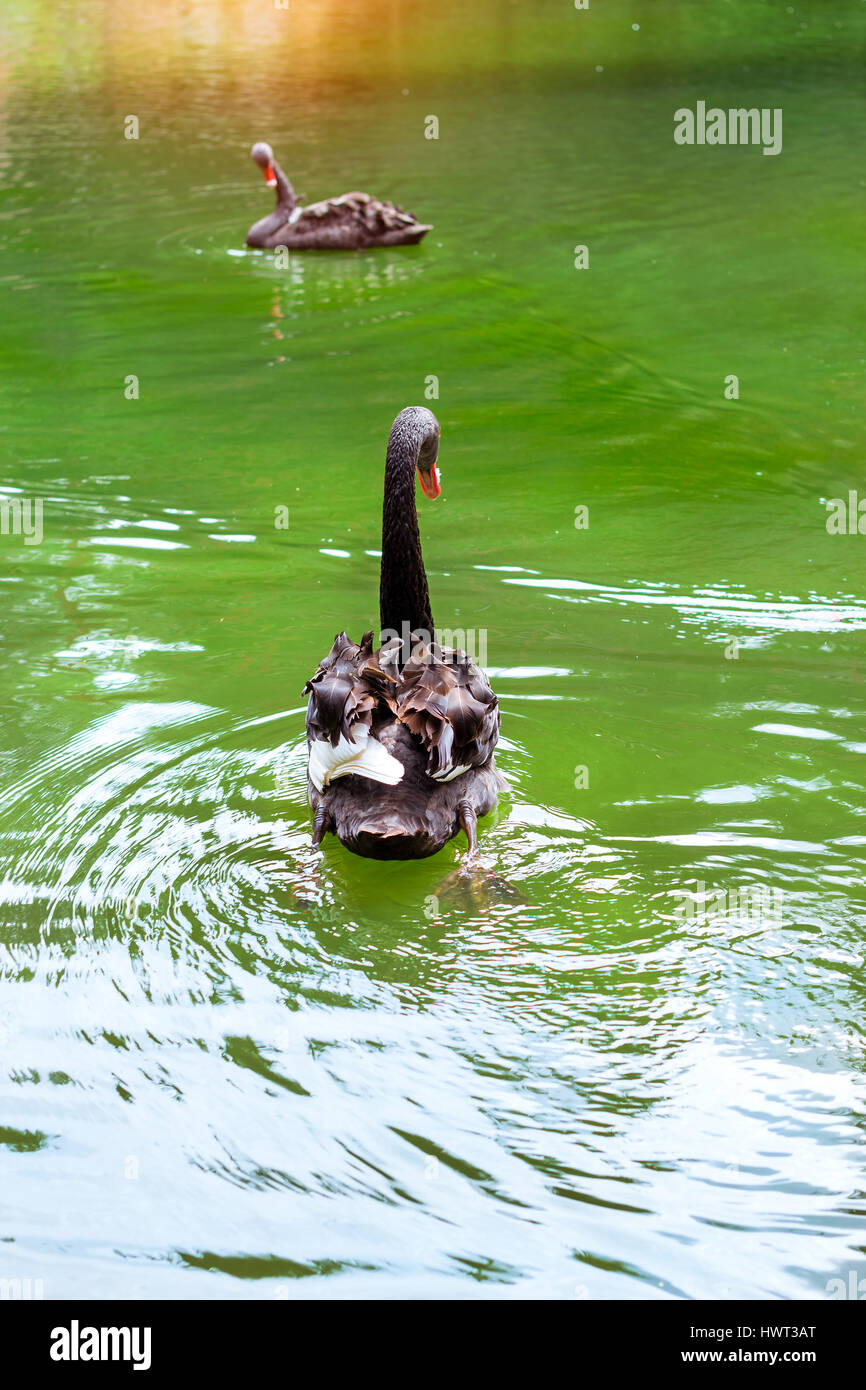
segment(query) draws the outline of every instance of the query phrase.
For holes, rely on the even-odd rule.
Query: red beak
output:
[[[269,162],[264,173],[265,182],[268,187],[276,187],[276,177],[274,171],[272,162]]]
[[[431,499],[435,499],[439,497],[441,493],[441,488],[439,472],[435,463],[427,474],[418,469],[418,477],[422,490],[427,497]]]

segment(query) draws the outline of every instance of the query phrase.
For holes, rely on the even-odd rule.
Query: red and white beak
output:
[[[418,477],[422,490],[427,497],[431,499],[435,499],[439,497],[441,493],[441,484],[439,470],[435,463],[428,472],[423,472],[419,467],[418,472]]]
[[[277,179],[273,167],[273,163],[269,161],[265,170],[264,171],[264,177],[267,188],[275,188],[277,185]]]

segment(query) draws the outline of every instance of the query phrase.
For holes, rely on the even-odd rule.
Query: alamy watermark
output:
[[[847,1280],[841,1277],[832,1278],[827,1281],[825,1289],[829,1297],[834,1300],[866,1301],[866,1278],[859,1276],[857,1270],[852,1268],[847,1271]]]
[[[40,1278],[0,1278],[0,1301],[39,1301],[44,1299],[44,1280]]]
[[[859,499],[857,490],[849,489],[847,500],[840,498],[831,498],[824,503],[829,513],[825,523],[827,532],[831,535],[866,535],[866,497]]]
[[[752,884],[729,887],[709,888],[703,881],[698,881],[693,889],[671,890],[671,896],[682,899],[675,907],[674,913],[681,921],[694,925],[705,925],[713,921],[744,918],[764,924],[779,924],[783,917],[783,894],[780,889],[762,884]]]
[[[405,619],[400,630],[385,627],[381,633],[382,648],[393,647],[410,653],[410,659],[417,664],[426,665],[442,662],[448,664],[451,650],[465,653],[473,662],[483,668],[487,666],[487,629],[436,629],[432,632],[412,627]]]
[[[0,536],[14,535],[23,537],[25,545],[31,546],[41,544],[43,537],[43,499],[0,497]]]
[[[775,156],[782,152],[782,108],[708,108],[705,101],[698,99],[695,112],[688,108],[679,108],[674,113],[674,142],[680,145],[762,145],[764,156]]]
[[[134,1371],[149,1370],[152,1363],[152,1331],[150,1327],[83,1326],[74,1318],[69,1326],[56,1326],[51,1333],[50,1358],[54,1361],[95,1361],[130,1362]]]

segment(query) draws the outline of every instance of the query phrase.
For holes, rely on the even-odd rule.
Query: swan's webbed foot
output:
[[[320,874],[320,851],[311,848],[303,854],[298,863],[298,876],[291,882],[290,895],[290,902],[293,910],[307,911],[321,904],[323,895]]]
[[[461,801],[457,807],[458,820],[467,837],[468,849],[460,864],[445,877],[436,890],[435,899],[466,909],[481,909],[496,903],[506,902],[519,903],[528,901],[522,893],[498,874],[485,866],[480,857],[477,838],[477,818],[474,808],[467,801]]]
[[[324,808],[318,807],[314,815],[312,839],[308,847],[302,850],[298,857],[298,875],[292,883],[290,891],[292,909],[308,910],[322,902],[322,890],[320,878],[321,855],[320,850],[321,841],[329,828],[329,817]]]
[[[438,885],[434,897],[436,904],[465,910],[484,909],[498,903],[522,904],[528,901],[524,894],[500,875],[484,865],[480,858],[467,855]]]

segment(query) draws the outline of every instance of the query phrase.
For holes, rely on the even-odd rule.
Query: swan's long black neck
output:
[[[385,469],[380,586],[380,617],[383,634],[403,633],[403,624],[407,623],[410,631],[424,631],[432,639],[434,629],[417,517],[415,476],[420,454],[435,460],[438,444],[439,426],[431,412],[421,407],[409,407],[396,418],[389,438]],[[404,661],[409,656],[404,647]]]
[[[271,164],[277,183],[276,191],[277,199],[274,211],[252,225],[247,235],[247,245],[264,248],[270,244],[270,240],[286,223],[297,205],[297,198],[288,177],[276,162],[272,159]]]
[[[277,182],[277,193],[276,212],[292,213],[297,204],[297,198],[291,182],[276,160],[272,160],[272,169]]]

